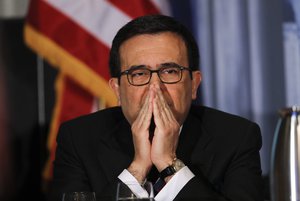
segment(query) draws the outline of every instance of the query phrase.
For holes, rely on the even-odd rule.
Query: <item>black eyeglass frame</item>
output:
[[[192,80],[193,78],[192,71],[193,70],[187,67],[181,66],[177,64],[175,65],[177,66],[173,66],[173,68],[177,68],[181,71],[180,78],[178,81],[174,82],[166,82],[161,79],[159,72],[165,68],[168,68],[168,66],[160,68],[156,70],[152,70],[148,68],[144,68],[144,69],[149,71],[150,72],[150,76],[148,81],[146,83],[140,84],[135,84],[131,83],[129,76],[132,71],[143,67],[148,67],[143,65],[131,67],[130,69],[123,71],[122,71],[118,77],[118,81],[120,85],[120,79],[122,75],[126,75],[128,82],[129,83],[134,86],[143,86],[149,84],[150,80],[151,82],[152,74],[156,72],[161,82],[167,84],[175,84],[181,81],[182,77],[182,71],[185,70],[189,71],[189,73]]]

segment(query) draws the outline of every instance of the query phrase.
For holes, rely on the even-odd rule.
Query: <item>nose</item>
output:
[[[162,83],[157,73],[152,73],[152,76],[150,81],[150,85],[156,84],[160,84],[158,85],[162,84]]]
[[[150,81],[149,86],[154,86],[152,87],[158,86],[163,92],[165,88],[165,85],[160,79],[157,73],[152,73],[152,76]]]

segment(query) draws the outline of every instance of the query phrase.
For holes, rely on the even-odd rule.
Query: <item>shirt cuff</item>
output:
[[[149,195],[147,191],[142,187],[134,176],[126,169],[124,169],[122,173],[118,176],[119,179],[128,186],[133,193],[139,198],[145,198],[149,197]]]
[[[155,199],[155,201],[170,201],[174,200],[174,199],[183,187],[195,176],[190,170],[187,166],[185,166],[176,173],[168,182],[156,196]]]

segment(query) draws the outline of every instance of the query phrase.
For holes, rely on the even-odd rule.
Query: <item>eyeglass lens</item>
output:
[[[181,73],[182,69],[180,67],[174,66],[176,67],[163,67],[157,70],[151,70],[145,67],[142,67],[130,70],[127,75],[128,77],[128,81],[133,85],[141,85],[149,83],[150,79],[151,79],[152,73],[156,72],[158,75],[161,81],[165,83],[175,83],[180,81],[181,77]]]

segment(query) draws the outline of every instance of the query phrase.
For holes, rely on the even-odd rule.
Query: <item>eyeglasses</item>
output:
[[[165,63],[167,64],[163,64],[159,65],[159,69],[155,70],[151,70],[150,71],[149,66],[144,65],[134,66],[129,69],[124,71],[120,73],[119,80],[122,75],[127,75],[128,82],[132,85],[137,86],[142,86],[148,84],[150,81],[153,73],[157,73],[158,76],[162,83],[170,84],[174,84],[179,82],[182,78],[182,71],[185,70],[189,71],[191,77],[192,79],[192,70],[189,68],[181,66],[175,63]]]

